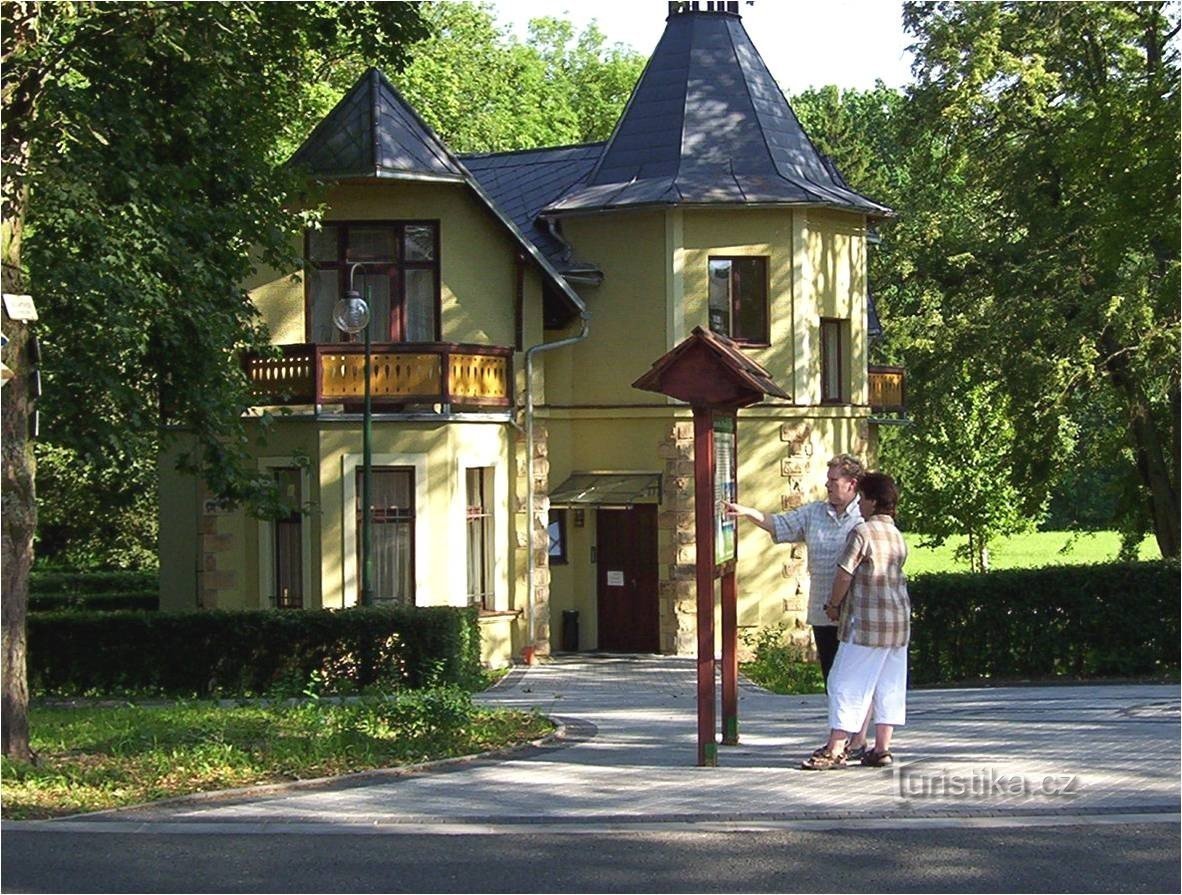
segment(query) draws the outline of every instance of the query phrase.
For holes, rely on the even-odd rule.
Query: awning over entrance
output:
[[[591,506],[610,507],[628,507],[638,504],[656,504],[660,502],[661,474],[645,472],[576,472],[550,492],[550,505],[555,508],[574,508]]]

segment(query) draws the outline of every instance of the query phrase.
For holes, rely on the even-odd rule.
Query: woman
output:
[[[889,475],[868,472],[859,478],[859,507],[864,521],[853,529],[838,560],[838,568],[825,610],[829,618],[838,622],[839,647],[828,681],[830,739],[801,765],[806,771],[845,768],[847,738],[860,731],[872,701],[875,721],[875,744],[860,760],[864,766],[885,767],[893,762],[890,746],[894,727],[905,724],[907,665],[907,649],[910,631],[910,603],[903,571],[907,550],[894,521],[899,491]]]

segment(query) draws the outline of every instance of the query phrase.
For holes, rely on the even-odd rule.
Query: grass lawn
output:
[[[30,707],[31,746],[40,758],[36,767],[4,759],[0,769],[3,819],[45,818],[126,806],[203,791],[321,777],[471,754],[534,740],[551,732],[554,724],[534,713],[477,708],[464,690],[442,689],[406,693],[342,704],[313,699],[296,705],[223,707],[207,702],[150,707],[130,705],[82,708]]]
[[[1036,532],[1000,539],[990,547],[991,568],[997,569],[1034,568],[1053,565],[1104,563],[1116,561],[1120,545],[1119,533],[1109,531],[1082,533],[1060,532]],[[908,543],[907,574],[914,575],[926,572],[969,571],[968,563],[954,559],[954,549],[967,542],[965,537],[951,538],[938,548],[919,547],[922,536],[912,533],[903,533]],[[1140,544],[1139,558],[1144,560],[1161,559],[1155,539],[1150,535]]]

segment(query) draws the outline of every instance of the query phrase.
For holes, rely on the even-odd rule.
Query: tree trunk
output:
[[[29,746],[26,650],[26,625],[29,571],[32,563],[36,513],[34,478],[35,468],[29,436],[31,406],[29,340],[29,325],[9,318],[6,308],[2,313],[3,334],[10,341],[4,352],[4,361],[15,374],[3,389],[0,434],[2,445],[3,502],[0,518],[0,561],[2,565],[0,606],[2,618],[2,753],[10,758],[28,761],[35,758]],[[30,127],[43,78],[41,67],[17,58],[37,41],[39,5],[31,2],[5,2],[3,10],[3,103],[4,125],[0,158],[3,164],[0,193],[0,255],[3,293],[24,293],[24,277],[21,265],[21,238],[27,203],[26,174],[30,149]]]
[[[1106,367],[1114,387],[1124,403],[1139,476],[1146,490],[1149,515],[1161,553],[1164,558],[1178,558],[1180,546],[1180,514],[1177,482],[1171,479],[1163,442],[1152,414],[1152,409],[1139,382],[1135,378],[1126,357],[1109,333],[1105,333],[1101,340],[1103,349],[1108,358]]]

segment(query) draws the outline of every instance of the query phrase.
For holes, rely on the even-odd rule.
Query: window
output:
[[[368,223],[326,223],[321,229],[307,232],[306,255],[308,261],[307,298],[310,341],[324,343],[364,338],[342,334],[332,322],[333,307],[348,287],[350,265],[363,262],[354,272],[353,285],[369,303],[371,312],[370,335],[373,342],[431,342],[439,339],[439,293],[438,226],[432,222]]]
[[[548,526],[548,555],[550,564],[567,564],[566,514],[564,510],[553,510],[549,511]]]
[[[477,467],[466,469],[466,503],[468,604],[488,610],[494,609],[494,552],[492,495],[493,467]]]
[[[847,393],[845,362],[845,347],[848,336],[848,320],[821,318],[821,374],[822,380],[821,403],[841,403],[845,401]]]
[[[710,257],[708,264],[709,293],[708,298],[710,331],[727,336],[741,343],[764,345],[769,344],[767,259],[763,257]]]
[[[274,592],[270,596],[272,606],[281,609],[300,609],[304,606],[303,595],[302,516],[301,471],[297,468],[279,468],[274,470],[280,498],[290,510],[289,515],[273,520],[272,554],[273,574],[272,580]]]
[[[376,467],[371,470],[370,521],[370,587],[373,604],[414,605],[414,470],[409,467]],[[364,578],[363,495],[364,469],[358,468],[356,472],[356,507],[359,597]]]

